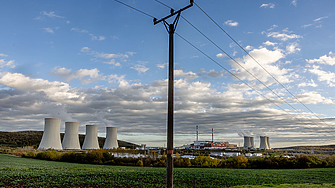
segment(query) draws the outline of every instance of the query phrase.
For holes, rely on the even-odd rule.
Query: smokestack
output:
[[[79,127],[79,122],[65,122],[65,134],[63,139],[62,146],[64,150],[78,150],[82,149],[80,147],[78,131]]]
[[[86,133],[84,142],[82,148],[84,150],[93,149],[97,149],[101,148],[99,146],[97,134],[98,132],[98,125],[86,125]]]
[[[212,143],[214,143],[214,132],[212,127]]]
[[[62,148],[60,136],[60,127],[61,119],[55,118],[45,118],[45,122],[43,135],[39,146],[38,149],[40,150],[53,149],[58,150],[62,150]]]
[[[106,127],[106,139],[104,144],[103,149],[109,149],[118,148],[117,133],[117,127]]]
[[[198,125],[196,125],[196,142],[198,142]]]
[[[263,150],[269,149],[267,142],[267,138],[269,137],[264,136],[260,136],[260,149],[265,149]]]

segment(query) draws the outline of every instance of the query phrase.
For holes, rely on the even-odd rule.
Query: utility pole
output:
[[[174,117],[173,119],[174,111],[174,58],[173,54],[174,38],[173,40],[174,33],[180,17],[181,12],[193,6],[193,0],[190,0],[190,5],[187,6],[177,11],[171,10],[169,15],[159,20],[158,21],[155,17],[154,20],[154,25],[159,24],[157,23],[163,22],[169,34],[169,70],[168,93],[168,106],[167,129],[167,153],[166,186],[168,188],[172,188],[173,186],[173,123]],[[173,23],[171,24],[167,23],[165,20],[173,16],[177,15]]]

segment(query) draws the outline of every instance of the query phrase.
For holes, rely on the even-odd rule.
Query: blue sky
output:
[[[318,1],[314,0],[254,1],[195,1],[198,6],[194,6],[183,12],[178,24],[175,37],[175,146],[191,143],[195,138],[195,126],[200,125],[200,140],[211,140],[211,128],[214,128],[215,140],[242,144],[244,135],[258,136],[269,135],[272,148],[296,145],[314,145],[333,144],[334,130],[335,44],[334,0]],[[61,131],[64,131],[64,121],[80,121],[79,133],[85,133],[85,124],[99,124],[99,135],[104,135],[106,126],[118,126],[118,139],[155,146],[163,146],[166,142],[168,35],[163,24],[154,25],[151,17],[138,12],[114,1],[37,1],[4,1],[0,7],[0,131],[43,130],[43,118],[54,117],[63,119]],[[153,0],[140,1],[136,0],[121,0],[125,3],[159,19],[169,14],[170,9]],[[252,59],[201,11],[198,7],[204,10],[223,29],[239,43],[259,64]],[[167,5],[177,10],[189,4],[187,0],[171,1],[161,0]],[[219,46],[224,52],[215,46],[191,26],[188,22],[192,24]],[[205,56],[182,39],[178,35],[183,37],[211,58]],[[226,70],[234,74],[238,79],[230,74]],[[259,139],[255,138],[257,146]]]

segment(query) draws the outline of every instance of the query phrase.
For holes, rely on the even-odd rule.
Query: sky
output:
[[[271,0],[249,1],[196,0],[194,6],[182,12],[174,37],[175,88],[174,119],[174,147],[192,143],[195,139],[195,126],[199,125],[199,140],[212,140],[211,132],[214,128],[214,141],[227,141],[233,144],[243,145],[243,135],[255,137],[255,145],[259,147],[259,136],[269,136],[271,147],[284,147],[300,145],[323,145],[334,144],[335,122],[334,98],[335,84],[335,0]],[[112,0],[80,1],[45,1],[40,0],[26,1],[1,1],[0,13],[0,131],[43,130],[44,118],[62,118],[61,132],[64,132],[64,121],[75,121],[80,123],[79,133],[85,134],[85,124],[99,124],[99,136],[105,136],[105,126],[118,127],[118,139],[149,146],[166,146],[167,92],[168,66],[168,33],[163,23],[153,25],[153,17],[160,19],[170,14],[170,9],[163,4],[178,10],[188,5],[189,0],[161,0],[160,3],[154,0],[119,0],[124,3],[141,11],[137,11]],[[169,23],[175,21],[173,17],[165,21]]]

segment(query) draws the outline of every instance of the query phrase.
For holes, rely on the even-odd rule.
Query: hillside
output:
[[[39,144],[43,135],[43,131],[28,131],[10,132],[6,132],[0,131],[0,145],[7,146],[15,147],[30,146],[38,147]],[[134,148],[139,147],[139,145],[124,141],[120,140],[118,140],[119,147]],[[106,139],[102,137],[98,137],[99,146],[102,148],[105,140]],[[85,135],[79,134],[79,140],[81,145],[82,145],[84,141]],[[61,141],[63,138],[65,133],[61,133]]]
[[[311,152],[311,148],[313,148],[314,155],[315,154],[325,154],[334,155],[335,153],[335,145],[325,145],[323,146],[296,146],[281,148],[274,148],[273,150],[274,152],[292,154],[310,154]]]

